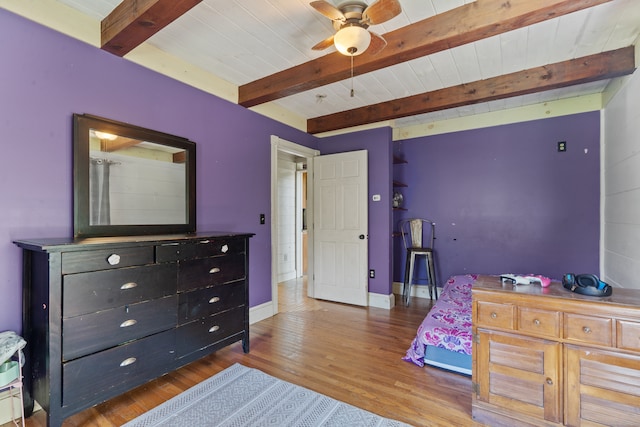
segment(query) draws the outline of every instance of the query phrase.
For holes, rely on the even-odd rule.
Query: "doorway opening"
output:
[[[312,197],[313,191],[311,181],[307,178],[312,172],[312,158],[319,155],[318,151],[272,136],[271,141],[271,219],[272,255],[272,302],[274,315],[279,312],[279,292],[293,292],[286,297],[294,297],[303,292],[305,298],[313,294],[313,269],[312,254],[313,230],[309,225],[313,223]],[[277,285],[283,282],[283,286]]]
[[[277,237],[278,241],[277,250],[278,267],[277,278],[279,283],[299,278],[306,274],[307,264],[307,254],[305,245],[307,241],[306,218],[306,184],[307,166],[306,159],[289,153],[278,152],[278,169],[277,184],[278,198]]]

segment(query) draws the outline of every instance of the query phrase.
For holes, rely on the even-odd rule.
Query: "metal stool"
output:
[[[435,223],[429,220],[415,218],[400,221],[399,226],[406,252],[405,273],[403,289],[403,299],[406,306],[408,306],[411,298],[411,288],[414,284],[414,274],[417,257],[424,257],[427,274],[428,286],[430,299],[438,299],[437,290],[436,272],[434,258]],[[428,242],[427,246],[422,242]],[[429,236],[424,236],[426,232]]]

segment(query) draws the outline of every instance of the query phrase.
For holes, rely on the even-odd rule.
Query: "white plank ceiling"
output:
[[[632,45],[640,36],[640,0],[614,0],[614,1],[537,24],[376,71],[278,100],[274,103],[305,118],[311,118],[496,76]],[[321,56],[333,50],[317,52],[310,47],[334,33],[330,21],[310,7],[307,0],[204,0],[147,41],[155,47],[239,86]],[[395,127],[401,127],[601,92],[609,84],[607,80],[576,86],[409,117],[395,120]],[[383,24],[370,27],[373,31],[382,34],[471,2],[471,0],[401,0],[402,14]],[[120,0],[57,0],[98,20],[102,20],[119,4]],[[352,83],[355,90],[355,97],[349,97]]]

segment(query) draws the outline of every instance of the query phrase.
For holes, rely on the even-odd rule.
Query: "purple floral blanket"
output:
[[[439,299],[427,315],[417,330],[417,334],[403,360],[412,362],[419,366],[424,366],[424,358],[427,344],[452,351],[471,355],[472,347],[472,295],[471,288],[478,275],[459,275],[450,277],[444,286]]]

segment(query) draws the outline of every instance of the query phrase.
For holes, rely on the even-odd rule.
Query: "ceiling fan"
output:
[[[326,0],[311,1],[310,5],[319,12],[333,21],[333,26],[336,31],[335,34],[312,47],[313,50],[323,50],[333,45],[343,54],[351,57],[359,55],[368,49],[371,54],[379,53],[387,44],[383,37],[366,29],[371,25],[380,24],[389,20],[401,13],[401,6],[398,0],[377,0],[370,5],[360,1],[348,0],[336,7]]]

